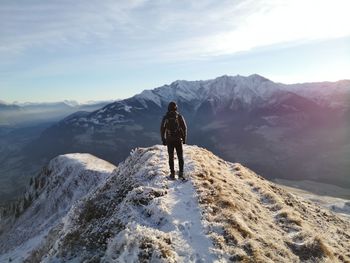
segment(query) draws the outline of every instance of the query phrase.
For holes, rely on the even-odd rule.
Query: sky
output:
[[[83,102],[93,100],[106,100],[127,98],[146,89],[150,89],[167,84],[179,79],[190,80],[210,79],[224,75],[244,75],[259,74],[276,82],[291,83],[301,82],[334,81],[342,79],[350,79],[350,1],[344,0],[144,0],[0,0],[0,100],[10,102],[48,102],[68,99]]]

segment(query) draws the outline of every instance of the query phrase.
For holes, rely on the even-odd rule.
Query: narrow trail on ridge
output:
[[[188,179],[187,181],[182,181],[178,180],[172,181],[169,180],[168,187],[168,193],[164,197],[170,213],[169,217],[171,229],[167,229],[169,225],[164,227],[163,231],[175,231],[174,234],[178,246],[185,248],[188,254],[186,255],[179,255],[192,262],[212,262],[215,258],[210,251],[210,249],[213,245],[209,237],[205,235],[205,229],[201,217],[201,212],[198,201],[196,191],[192,184],[191,177],[191,173],[194,171],[191,159],[190,160],[190,155],[186,155],[186,159],[185,174]],[[161,159],[165,164],[163,165],[167,168],[168,160],[166,148],[165,146],[161,154]],[[177,165],[177,159],[175,158],[175,162]]]

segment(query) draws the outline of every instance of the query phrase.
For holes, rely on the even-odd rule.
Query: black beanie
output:
[[[173,101],[169,103],[168,107],[168,111],[176,111],[177,110],[177,106],[176,102]]]

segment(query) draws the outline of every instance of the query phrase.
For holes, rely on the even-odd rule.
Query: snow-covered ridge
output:
[[[48,165],[42,169],[41,173],[32,179],[23,197],[16,203],[7,208],[0,222],[0,228],[3,232],[0,238],[0,255],[12,247],[23,246],[23,254],[27,249],[32,250],[31,246],[41,241],[44,235],[56,226],[76,201],[95,188],[111,174],[117,167],[103,160],[97,158],[89,154],[68,154],[59,156],[50,161]]]
[[[136,149],[113,173],[103,178],[96,187],[92,187],[72,205],[67,214],[56,215],[58,223],[36,232],[35,241],[19,244],[9,244],[0,257],[0,261],[7,261],[10,257],[16,262],[21,262],[25,257],[31,262],[93,262],[222,262],[237,261],[262,262],[345,262],[350,260],[349,222],[314,204],[297,197],[258,176],[253,172],[239,164],[229,163],[217,157],[207,150],[194,146],[185,146],[185,173],[189,180],[185,182],[167,180],[168,168],[166,146],[155,146],[148,148]],[[108,166],[89,156],[72,155],[74,161],[79,157],[78,163],[97,171],[110,171]],[[10,233],[19,235],[26,232],[24,226],[29,219],[23,214],[18,219],[16,229]],[[67,177],[76,177],[76,171],[67,171]],[[1,241],[5,237],[9,238],[9,234],[1,234]],[[33,226],[25,226],[33,231]],[[42,208],[37,208],[40,215]],[[35,221],[31,222],[36,228]]]

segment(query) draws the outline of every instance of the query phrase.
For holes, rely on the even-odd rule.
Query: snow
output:
[[[34,199],[37,193],[39,194],[28,209],[23,212],[13,225],[5,227],[5,232],[0,235],[0,263],[10,258],[15,262],[21,262],[21,257],[25,256],[41,243],[50,230],[57,226],[75,202],[93,190],[115,170],[115,166],[105,161],[88,154],[75,153],[59,156],[53,159],[37,178],[41,183],[44,179],[45,184],[36,188],[32,185],[26,191],[26,196],[31,195]],[[12,247],[16,247],[11,253],[2,253]]]
[[[204,229],[201,220],[200,208],[198,206],[198,201],[195,195],[195,191],[190,181],[186,183],[173,182],[169,186],[169,190],[167,199],[165,203],[169,209],[170,218],[166,219],[171,223],[163,227],[163,229],[174,228],[175,232],[173,236],[176,236],[180,243],[176,244],[179,251],[183,250],[182,255],[182,260],[185,262],[212,262],[214,259],[213,254],[210,253],[210,248],[212,247],[212,243],[206,235],[204,235]],[[186,173],[191,173],[191,170],[187,170]]]
[[[100,115],[106,111],[107,109],[108,111],[108,107],[106,107],[102,108],[102,109],[97,111],[97,114]]]
[[[329,209],[330,209],[335,212],[347,217],[350,219],[350,200],[347,200],[339,199],[332,203],[333,204],[328,205]]]
[[[132,106],[125,105],[124,108],[125,111],[127,112],[131,112]]]
[[[100,124],[99,120],[95,119],[96,118],[91,118],[90,121],[91,122],[96,125],[99,125]]]
[[[179,80],[175,81],[169,85],[164,85],[151,90],[146,90],[128,99],[115,102],[106,106],[90,115],[88,121],[96,125],[110,125],[110,123],[127,122],[127,120],[117,120],[113,121],[111,115],[106,117],[98,114],[106,112],[111,114],[122,111],[129,114],[133,110],[143,110],[148,108],[149,103],[153,103],[160,108],[165,106],[171,101],[175,101],[179,103],[189,103],[195,112],[204,103],[210,102],[214,112],[218,112],[223,108],[228,108],[243,107],[248,110],[267,104],[271,105],[282,100],[286,96],[294,94],[310,99],[322,106],[329,106],[335,108],[349,108],[349,100],[347,99],[350,93],[350,81],[345,80],[336,82],[312,83],[295,84],[287,85],[273,82],[256,74],[247,77],[241,76],[223,76],[209,80],[191,81]],[[131,102],[141,103],[141,107],[130,106]],[[77,121],[77,117],[70,121]]]
[[[178,101],[194,102],[199,105],[205,101],[214,100],[225,102],[234,98],[236,99],[240,99],[247,104],[252,104],[258,99],[263,100],[267,100],[276,92],[280,90],[280,85],[272,82],[258,75],[252,75],[248,77],[238,76],[223,76],[212,80],[198,81],[189,81],[179,80],[174,82],[169,85],[165,85],[152,90],[146,90],[134,97],[141,101],[146,106],[145,101],[151,101],[160,107],[173,100]]]
[[[58,157],[61,167],[67,167],[77,165],[75,166],[80,166],[80,169],[85,170],[89,170],[94,171],[100,173],[105,173],[108,175],[116,168],[114,165],[106,161],[99,159],[92,155],[91,154],[73,153],[74,154],[70,154],[62,155]]]
[[[104,259],[108,262],[134,262],[139,261],[137,257],[140,252],[140,244],[136,241],[142,239],[144,235],[156,237],[156,235],[165,239],[170,238],[172,249],[175,252],[172,258],[173,262],[214,262],[216,258],[212,251],[213,244],[206,234],[201,218],[201,211],[198,205],[197,194],[190,180],[186,182],[172,181],[165,179],[168,174],[167,163],[167,156],[166,147],[161,146],[157,146],[153,148],[160,152],[158,156],[153,155],[146,163],[157,164],[150,167],[146,165],[138,171],[137,175],[143,180],[147,174],[158,175],[152,180],[147,182],[147,187],[136,188],[126,196],[121,209],[121,220],[126,223],[126,229],[122,231],[110,242]],[[142,196],[155,191],[161,191],[165,188],[167,189],[166,194],[162,195],[149,204],[145,209],[151,217],[145,222],[141,212],[130,208],[130,200],[139,200]],[[193,167],[189,166],[185,169],[186,174],[191,174]],[[114,253],[118,250],[118,254]]]
[[[14,250],[9,253],[0,254],[0,262],[6,262],[10,261],[11,258],[11,262],[23,262],[25,258],[27,258],[30,254],[32,252],[33,248],[39,246],[39,245],[42,241],[47,233],[47,231],[43,231],[42,233],[33,237],[14,249]]]
[[[27,259],[31,262],[142,262],[223,262],[243,260],[254,262],[301,262],[306,253],[307,259],[319,261],[336,259],[336,255],[346,255],[349,247],[348,234],[349,222],[313,204],[291,194],[258,176],[253,172],[239,164],[226,162],[204,149],[194,146],[184,145],[185,161],[185,176],[189,179],[185,182],[168,180],[167,147],[157,145],[149,148],[139,148],[132,151],[129,157],[115,169],[111,164],[90,155],[82,154],[69,154],[54,159],[49,166],[54,172],[36,202],[41,204],[36,215],[34,206],[19,217],[14,228],[6,235],[1,235],[2,240],[10,235],[19,235],[24,228],[30,229],[30,238],[12,244],[1,258],[2,262],[10,257],[19,262],[31,251],[41,251],[41,254],[32,253]],[[34,231],[35,222],[43,222],[51,217],[55,219],[54,224],[42,223],[42,231]],[[63,203],[66,210],[62,213],[52,208],[52,204]],[[91,186],[90,180],[95,176],[102,177]],[[81,182],[75,187],[75,178],[80,175]],[[51,188],[50,195],[44,194]],[[312,248],[319,249],[316,254]]]
[[[140,94],[133,97],[138,100],[139,100],[144,107],[145,108],[147,108],[147,105],[145,101],[151,101],[153,102],[160,107],[161,107],[161,101],[159,97],[151,90],[145,90]]]

